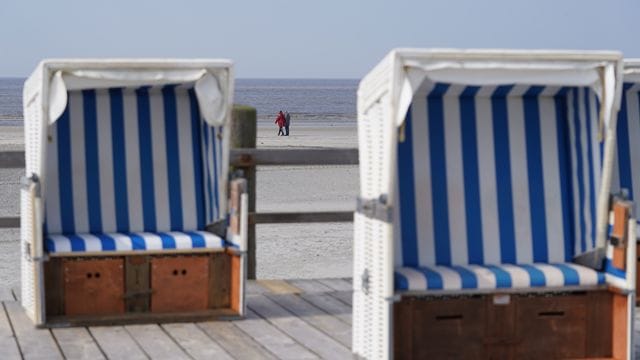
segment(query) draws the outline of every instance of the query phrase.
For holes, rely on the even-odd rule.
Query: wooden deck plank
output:
[[[306,301],[297,295],[289,294],[275,295],[277,294],[269,294],[268,297],[275,302],[297,316],[347,347],[351,349],[351,327],[337,318]]]
[[[215,322],[205,322],[197,324],[207,335],[216,341],[229,353],[236,359],[241,360],[264,359],[277,359],[270,352],[259,344],[235,325],[231,322]]]
[[[312,279],[296,279],[294,280],[288,280],[289,283],[307,293],[320,293],[329,292],[333,291],[333,289],[323,284],[316,280]]]
[[[153,359],[189,359],[189,356],[163,331],[161,327],[155,324],[150,325],[127,325],[125,328],[133,338],[140,346],[147,355]]]
[[[353,293],[350,291],[338,291],[330,293],[330,295],[336,298],[346,304],[350,307],[352,306],[353,297]]]
[[[259,295],[270,291],[259,284],[254,280],[250,280],[246,282],[246,288],[245,288],[247,296],[252,295]]]
[[[350,306],[332,296],[328,294],[318,293],[304,293],[299,295],[307,301],[329,313],[349,325],[353,324],[352,323],[352,311]]]
[[[290,284],[283,280],[255,280],[260,285],[270,291],[268,292],[279,294],[298,293],[302,292],[302,290]]]
[[[89,330],[102,350],[103,350],[107,357],[111,359],[148,359],[144,352],[123,326],[100,326],[98,327],[90,327]]]
[[[17,340],[13,333],[13,331],[7,315],[3,306],[0,301],[0,359],[20,359],[21,357],[20,351],[18,347]]]
[[[296,317],[291,313],[271,300],[264,296],[256,296],[247,298],[248,307],[267,320],[295,340],[323,358],[330,359],[343,359],[351,358],[351,353],[348,348],[302,320]]]
[[[105,358],[97,344],[96,344],[86,328],[78,327],[80,328],[62,328],[52,329],[52,332],[58,343],[65,357],[69,359],[103,359]]]
[[[32,321],[28,317],[18,302],[6,302],[4,304],[10,320],[20,348],[25,359],[47,358],[50,359],[61,359],[62,355],[52,335],[48,329],[37,329]]]
[[[351,292],[353,288],[352,284],[342,279],[336,278],[327,278],[325,279],[318,279],[319,282],[329,287],[335,291],[347,291]]]
[[[243,331],[250,336],[280,359],[318,359],[317,356],[306,349],[304,347],[250,310],[248,310],[246,316],[243,320],[235,321],[234,324]]]
[[[176,323],[161,325],[166,332],[194,359],[214,359],[229,360],[233,359],[220,345],[202,331],[199,327],[192,323]]]

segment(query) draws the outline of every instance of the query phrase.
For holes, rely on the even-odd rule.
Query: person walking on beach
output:
[[[282,111],[279,111],[278,115],[275,121],[275,122],[278,126],[279,127],[278,136],[283,135],[285,135],[283,129],[285,125],[286,119],[285,121],[285,117]]]
[[[289,132],[290,122],[291,118],[289,112],[287,111],[286,110],[284,114],[285,118],[285,136],[289,136]]]

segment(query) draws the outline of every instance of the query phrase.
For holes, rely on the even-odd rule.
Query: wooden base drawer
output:
[[[178,312],[204,310],[208,308],[209,300],[209,260],[208,256],[172,256],[170,257],[154,257],[151,261],[151,286],[152,290],[151,307],[151,312]]]
[[[64,313],[71,316],[76,315],[103,315],[124,313],[125,309],[123,296],[124,292],[124,276],[123,261],[120,257],[111,259],[90,259],[86,260],[70,259],[62,261],[64,285]]]

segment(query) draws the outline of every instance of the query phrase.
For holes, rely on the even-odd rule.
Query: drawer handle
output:
[[[94,277],[96,278],[100,278],[100,276],[101,276],[99,272],[95,272],[95,273],[88,272],[86,275],[87,278],[90,279]]]
[[[540,312],[539,311],[538,316],[543,317],[561,317],[565,315],[565,312],[563,311],[547,311],[545,312]]]
[[[459,320],[463,319],[463,315],[459,314],[455,314],[457,315],[442,315],[436,316],[436,320],[438,321],[455,320]]]
[[[180,272],[178,269],[174,269],[172,273],[174,276],[178,276],[180,274],[184,276],[187,274],[187,270],[186,269],[182,269]]]

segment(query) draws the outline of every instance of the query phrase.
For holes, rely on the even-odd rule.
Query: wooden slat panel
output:
[[[21,357],[19,349],[10,324],[4,308],[0,301],[0,359],[20,359]]]
[[[231,256],[230,271],[230,301],[231,309],[237,313],[239,313],[242,311],[241,294],[241,270],[241,257],[235,255]]]
[[[265,320],[262,319],[253,312],[249,310],[245,319],[234,322],[237,327],[241,329],[270,351],[280,359],[317,359],[318,357],[306,349],[291,338],[283,333]]]
[[[207,335],[216,341],[228,352],[236,359],[241,360],[266,359],[277,359],[272,354],[232,323],[230,322],[204,322],[197,324]]]
[[[230,150],[230,162],[232,166],[271,165],[357,165],[359,161],[358,156],[358,149],[352,148],[336,148],[314,149],[261,149],[239,148]]]
[[[290,294],[279,295],[267,294],[269,298],[292,313],[344,345],[349,349],[351,346],[351,327],[333,316],[327,313],[298,296]]]
[[[301,344],[314,352],[324,358],[332,359],[351,358],[351,351],[345,346],[336,341],[292,314],[269,299],[263,296],[254,296],[247,299],[249,308],[250,308],[264,318]]]
[[[91,327],[89,330],[97,342],[108,358],[113,359],[147,359],[147,357],[143,351],[133,339],[124,327],[119,326],[101,327]]]
[[[27,316],[18,302],[8,302],[4,303],[20,347],[20,348],[25,359],[43,358],[54,359],[61,359],[62,357],[51,333],[46,329],[39,329],[35,328],[34,324]]]
[[[607,291],[595,291],[589,293],[587,313],[587,340],[586,344],[587,348],[586,353],[592,357],[609,357],[612,353],[612,336],[607,335],[612,333],[612,328],[613,312],[608,310],[612,308],[613,298],[613,294]],[[640,340],[636,324],[636,346],[639,345],[637,341]]]
[[[0,151],[0,169],[19,168],[25,168],[25,153],[22,151]]]
[[[189,355],[195,359],[218,359],[222,360],[233,359],[221,346],[208,336],[199,328],[194,323],[179,323],[177,324],[169,324],[161,325],[164,329]]]
[[[62,263],[62,259],[58,258],[52,258],[48,261],[44,262],[44,274],[45,292],[46,296],[45,299],[46,313],[48,317],[60,315],[63,315],[65,310],[64,295],[64,273]]]
[[[352,311],[351,307],[347,305],[343,302],[328,294],[314,293],[304,293],[299,295],[307,301],[329,313],[336,317],[347,324],[352,325]]]
[[[20,218],[18,217],[0,217],[0,229],[5,228],[19,228],[20,226]]]
[[[278,212],[256,213],[249,214],[249,222],[252,224],[271,224],[294,223],[313,223],[336,222],[353,222],[353,211],[327,211],[325,212]]]
[[[209,267],[209,308],[213,309],[222,308],[228,308],[230,304],[231,286],[231,255],[224,253],[216,253],[211,255]]]
[[[105,358],[98,346],[85,328],[60,328],[56,329],[51,329],[65,357],[69,359],[103,359]]]
[[[131,325],[125,326],[126,329],[149,357],[153,358],[176,359],[189,359],[189,357],[159,326],[154,324],[155,325]]]
[[[627,315],[628,303],[627,305],[628,299],[627,295],[617,294],[613,294],[612,307],[612,349],[612,354],[614,358],[619,359],[627,358],[627,346],[629,339],[627,339],[627,335],[628,319]]]
[[[148,312],[150,308],[151,291],[150,282],[150,262],[149,256],[129,256],[125,258],[125,306],[127,312]]]

